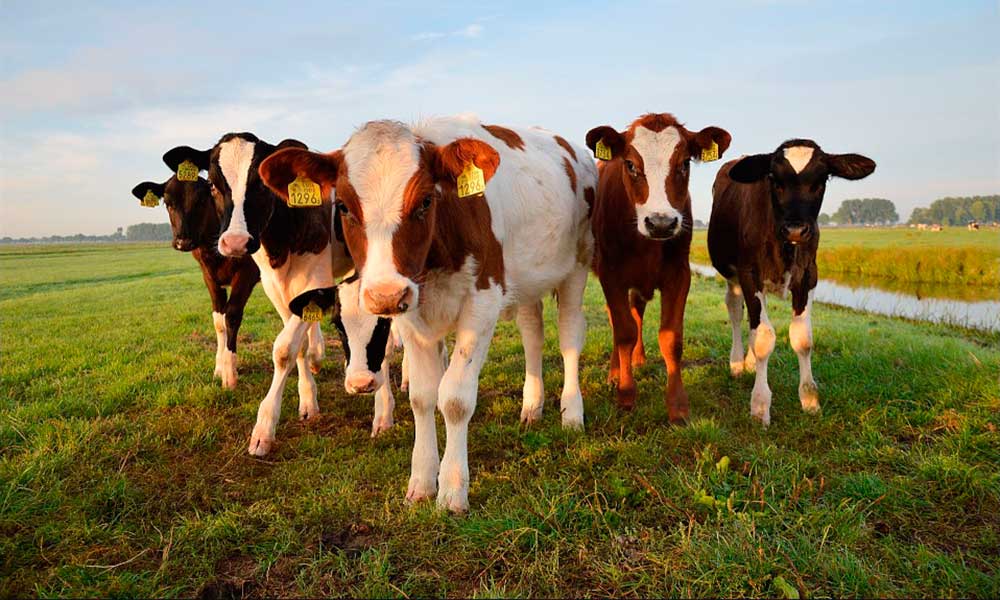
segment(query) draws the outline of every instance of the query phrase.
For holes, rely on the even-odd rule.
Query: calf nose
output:
[[[411,305],[412,294],[409,285],[396,283],[378,283],[367,287],[364,293],[365,308],[374,315],[392,315],[406,312]]]
[[[808,223],[802,224],[791,224],[785,223],[782,228],[782,232],[786,240],[793,244],[797,244],[805,242],[811,237],[812,232],[812,228]]]
[[[357,394],[375,392],[376,386],[375,375],[368,371],[359,371],[348,374],[345,380],[345,387],[348,393]]]
[[[649,237],[656,239],[665,239],[671,237],[676,234],[679,229],[679,221],[677,217],[661,213],[655,213],[645,217],[644,222]]]
[[[246,255],[247,245],[250,239],[250,235],[242,232],[229,232],[227,231],[219,238],[218,247],[220,253],[225,256],[235,257]]]

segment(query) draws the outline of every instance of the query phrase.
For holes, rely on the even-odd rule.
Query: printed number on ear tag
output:
[[[198,178],[199,168],[190,161],[185,160],[177,167],[177,179],[181,181],[196,181]]]
[[[323,311],[315,302],[311,302],[303,308],[301,319],[305,322],[318,322],[322,320]]]
[[[713,141],[709,149],[702,149],[701,158],[701,162],[709,162],[714,161],[719,159],[719,148],[717,143]]]
[[[463,198],[482,193],[485,191],[485,181],[482,169],[478,168],[474,163],[470,162],[466,166],[462,173],[457,177],[457,194],[459,198]]]
[[[151,190],[148,190],[144,196],[141,201],[141,205],[145,207],[154,207],[158,206],[160,198]]]
[[[288,185],[288,205],[291,207],[310,207],[321,206],[322,202],[320,186],[309,178],[300,176]]]
[[[607,161],[612,159],[612,154],[610,148],[604,144],[603,139],[600,139],[595,146],[595,157],[598,159]]]

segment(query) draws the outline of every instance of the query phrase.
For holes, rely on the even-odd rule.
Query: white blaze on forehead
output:
[[[381,283],[405,279],[397,272],[393,258],[392,237],[402,219],[402,210],[406,186],[419,167],[421,150],[416,137],[404,124],[391,121],[370,122],[355,133],[344,147],[344,156],[348,178],[360,201],[367,241],[366,261],[363,277],[365,284],[376,281]]]
[[[249,174],[256,144],[237,136],[221,144],[219,155],[219,167],[230,188],[234,207],[231,220],[227,231],[243,233],[248,233],[244,211],[244,205]]]
[[[792,146],[784,149],[784,157],[791,165],[796,173],[801,173],[811,160],[814,152],[814,148],[806,146]]]
[[[666,181],[671,169],[670,160],[677,146],[683,138],[676,127],[668,127],[656,133],[645,127],[636,127],[631,145],[642,158],[643,169],[648,187],[648,196],[645,203],[636,206],[639,230],[645,232],[644,218],[652,214],[657,214],[682,219],[681,213],[670,205],[666,189]]]

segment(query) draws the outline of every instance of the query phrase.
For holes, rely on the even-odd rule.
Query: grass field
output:
[[[941,232],[922,231],[908,228],[839,228],[825,227],[822,231],[817,260],[821,275],[855,275],[909,283],[930,283],[987,287],[1000,287],[1000,230],[987,228],[972,233],[963,227],[950,227]],[[710,264],[704,231],[696,231],[692,251],[692,259],[705,264]]]
[[[259,289],[252,298],[240,340],[240,381],[236,392],[226,392],[211,378],[215,344],[207,295],[193,259],[161,245],[7,248],[0,257],[0,596],[368,596],[789,595],[1000,596],[1000,336],[863,315],[825,306],[815,308],[815,374],[821,390],[823,415],[811,418],[798,408],[796,358],[787,345],[788,303],[775,299],[769,308],[781,340],[771,362],[772,426],[764,431],[748,418],[751,378],[732,380],[728,373],[728,331],[721,284],[697,279],[688,304],[685,381],[691,398],[692,423],[684,428],[669,428],[661,396],[665,378],[650,319],[646,331],[650,362],[639,371],[638,409],[627,415],[616,410],[605,377],[610,341],[599,288],[592,280],[587,297],[588,336],[581,370],[587,423],[584,434],[562,432],[555,403],[562,377],[551,304],[547,303],[546,387],[549,401],[542,423],[528,430],[518,425],[523,362],[514,324],[500,325],[481,382],[479,404],[470,429],[471,511],[466,517],[438,513],[430,504],[404,505],[413,427],[406,400],[397,398],[396,426],[381,438],[369,439],[371,399],[344,394],[339,349],[327,326],[328,359],[319,378],[322,417],[307,426],[296,421],[295,384],[288,385],[276,449],[262,461],[244,452],[257,407],[270,380],[270,344],[280,322]]]

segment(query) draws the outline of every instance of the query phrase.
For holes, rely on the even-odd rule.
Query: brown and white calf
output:
[[[485,125],[470,117],[434,119],[412,127],[393,121],[372,121],[356,131],[341,150],[327,154],[288,149],[269,158],[260,168],[265,181],[280,194],[295,177],[304,175],[322,184],[325,197],[335,188],[346,238],[360,275],[360,293],[367,312],[392,317],[403,339],[410,375],[410,403],[414,414],[415,438],[407,499],[418,500],[437,493],[437,505],[456,511],[468,509],[469,478],[467,448],[468,425],[476,406],[478,379],[498,318],[514,312],[525,344],[526,366],[522,418],[530,422],[540,417],[543,400],[541,369],[543,297],[556,290],[559,304],[560,345],[564,361],[564,382],[561,399],[562,422],[565,427],[582,427],[583,411],[578,378],[578,363],[584,335],[582,300],[592,249],[586,198],[596,185],[596,168],[584,151],[545,131]],[[472,165],[482,171],[486,192],[459,198],[457,180]],[[439,461],[434,415],[436,405],[443,415],[447,434],[445,450]],[[450,332],[455,332],[454,352],[446,370],[441,368],[440,344]]]
[[[181,181],[175,175],[163,183],[143,182],[133,188],[132,194],[141,200],[151,193],[158,199],[162,199],[168,213],[173,235],[172,246],[177,250],[191,253],[200,266],[205,284],[211,297],[213,312],[213,324],[217,338],[217,349],[214,375],[221,379],[223,388],[234,389],[237,382],[237,339],[245,307],[255,285],[260,279],[259,269],[249,257],[229,258],[220,256],[214,246],[220,230],[221,206],[217,205],[212,196],[209,183],[199,176],[195,181]],[[226,286],[231,288],[227,298]]]
[[[875,161],[857,154],[827,154],[813,140],[795,139],[784,143],[771,153],[746,156],[725,164],[718,173],[713,187],[714,201],[708,233],[708,247],[713,266],[728,282],[726,300],[732,331],[730,366],[734,376],[754,369],[756,378],[751,397],[750,414],[767,426],[770,421],[771,392],[767,380],[768,361],[775,345],[775,331],[767,315],[765,294],[769,291],[791,292],[793,315],[789,330],[789,341],[798,358],[800,375],[799,396],[803,410],[812,414],[820,410],[818,391],[811,369],[812,334],[811,315],[812,296],[818,277],[816,254],[820,237],[818,221],[828,179],[832,176],[853,180],[864,178],[875,170]],[[749,347],[745,359],[741,329],[744,301],[749,313]]]
[[[697,132],[688,131],[671,114],[644,114],[621,133],[609,126],[596,127],[587,134],[586,143],[603,160],[592,218],[595,247],[593,269],[603,288],[612,325],[614,345],[608,379],[617,379],[617,402],[621,408],[632,409],[637,391],[632,367],[646,362],[642,338],[642,322],[646,305],[656,291],[660,292],[661,309],[658,339],[668,376],[665,398],[670,422],[682,423],[689,417],[689,403],[682,379],[683,319],[690,282],[689,256],[692,225],[691,200],[688,188],[691,161],[714,160],[728,148],[731,138],[726,131],[716,127],[708,127]]]
[[[325,350],[319,324],[302,321],[302,309],[312,301],[325,310],[333,305],[334,297],[334,278],[347,272],[352,265],[341,245],[333,242],[331,205],[328,199],[316,207],[291,208],[265,186],[257,171],[264,158],[284,148],[306,149],[305,145],[295,140],[286,140],[277,145],[270,144],[249,133],[231,133],[223,136],[215,146],[207,150],[198,150],[185,146],[173,148],[163,158],[174,169],[185,160],[208,172],[210,182],[224,210],[217,246],[222,255],[230,257],[251,256],[260,270],[262,287],[285,324],[273,345],[274,376],[267,394],[261,403],[248,450],[253,455],[266,455],[274,441],[284,387],[293,363],[298,367],[299,416],[304,420],[318,415],[317,388],[312,372],[317,372]]]

